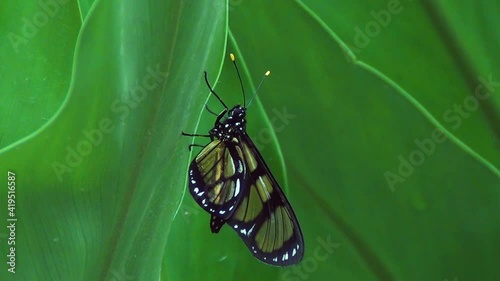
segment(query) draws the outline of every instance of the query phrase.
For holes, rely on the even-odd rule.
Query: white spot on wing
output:
[[[252,246],[252,249],[253,253],[257,253],[257,251],[256,251],[254,246]]]
[[[250,235],[253,230],[255,226],[255,223],[251,228],[248,233],[248,237]]]
[[[240,178],[236,179],[235,186],[235,192],[234,196],[237,196],[239,194],[240,190],[240,179],[238,179]]]

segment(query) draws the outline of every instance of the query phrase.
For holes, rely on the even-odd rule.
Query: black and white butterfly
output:
[[[205,81],[211,92],[224,106],[224,110],[219,114],[211,113],[217,116],[214,126],[207,135],[181,133],[185,135],[207,137],[211,140],[199,153],[191,163],[188,171],[189,189],[196,202],[206,211],[212,215],[210,225],[212,233],[218,233],[225,223],[230,225],[236,233],[240,236],[254,256],[261,261],[268,264],[278,266],[288,266],[296,264],[304,257],[304,241],[298,221],[286,197],[262,156],[246,132],[246,106],[244,89],[234,55],[230,54],[232,60],[239,78],[244,98],[244,106],[236,105],[230,110],[212,88],[205,73]],[[269,70],[264,77],[269,75]],[[192,144],[189,148],[193,146],[200,146]]]

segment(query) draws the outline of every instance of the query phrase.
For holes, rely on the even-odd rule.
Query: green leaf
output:
[[[259,96],[273,126],[286,163],[288,179],[287,193],[301,224],[306,244],[306,256],[298,266],[283,269],[266,266],[255,260],[232,229],[224,228],[216,236],[209,232],[209,216],[187,195],[167,246],[177,254],[164,263],[166,280],[462,280],[495,280],[500,277],[492,261],[499,259],[498,219],[500,194],[497,118],[485,111],[498,112],[498,81],[488,92],[483,89],[479,106],[462,105],[468,115],[462,117],[455,107],[468,101],[483,80],[500,81],[500,72],[492,53],[480,51],[498,46],[494,35],[478,42],[456,37],[457,42],[449,41],[444,33],[462,34],[451,26],[460,25],[453,15],[461,4],[454,3],[454,10],[431,3],[380,1],[373,2],[279,1],[262,3],[243,1],[229,5],[231,33],[255,85],[266,68],[273,72],[259,91]],[[236,82],[231,88],[224,86],[236,77],[228,59],[216,89],[220,95],[233,97],[239,89]],[[476,29],[468,28],[463,36],[470,38],[482,28],[493,30],[492,16],[476,16]],[[368,38],[366,45],[357,45],[357,26],[364,34],[367,25],[379,26]],[[259,143],[259,131],[267,127],[262,123],[250,131],[250,136]],[[272,163],[275,155],[264,145],[263,156]],[[261,115],[252,109],[248,113],[249,125]],[[391,16],[387,23],[379,23],[372,15]],[[276,110],[289,113],[290,119],[279,120]],[[269,163],[274,173],[281,174],[279,165]],[[467,49],[484,44],[485,48]],[[212,128],[208,122],[202,128]],[[190,242],[177,243],[184,238]]]
[[[0,153],[0,170],[6,184],[8,170],[16,173],[16,275],[2,270],[2,281],[15,276],[17,280],[140,280],[158,279],[166,240],[184,188],[186,165],[188,156],[181,141],[181,130],[197,121],[197,114],[184,114],[201,110],[204,101],[200,91],[202,70],[218,72],[224,49],[226,16],[224,7],[185,1],[158,1],[153,3],[113,1],[96,1],[81,26],[75,23],[70,29],[79,31],[75,46],[57,50],[39,46],[37,59],[47,60],[58,52],[65,52],[61,57],[72,57],[70,75],[49,78],[57,87],[41,90],[38,83],[25,83],[22,87],[12,83],[2,83],[2,92],[20,91],[29,96],[39,95],[60,107],[33,102],[33,107],[40,106],[31,116],[27,113],[23,117],[30,125],[27,137],[15,129],[19,124],[12,122],[3,124],[4,145]],[[60,34],[41,28],[34,39],[58,45]],[[78,15],[76,7],[72,5],[72,13],[62,14],[71,7],[61,5],[59,14],[49,19],[68,18],[68,23]],[[47,65],[30,70],[34,80],[43,80],[48,74]],[[29,69],[27,63],[10,69],[8,74],[19,78]],[[3,106],[11,108],[24,101],[17,95],[10,94]],[[21,49],[19,54],[6,58],[12,66],[30,54]],[[52,73],[61,73],[68,69],[67,65],[52,64]],[[51,108],[51,119],[43,123],[39,121],[39,115]],[[7,120],[16,120],[16,112],[2,111]],[[6,210],[7,189],[2,190],[2,209]],[[7,214],[2,211],[2,221],[6,222]],[[2,251],[6,244],[2,238]]]
[[[193,1],[97,1],[61,2],[51,10],[38,3],[15,3],[10,1],[0,4],[1,63],[0,68],[0,173],[6,185],[8,170],[16,173],[16,275],[1,270],[0,280],[438,280],[500,280],[495,261],[499,260],[500,144],[500,62],[497,54],[500,6],[490,1],[461,2],[411,1]],[[180,131],[204,133],[213,126],[214,117],[202,109],[209,95],[203,77],[203,70],[229,107],[243,101],[233,65],[226,55],[235,52],[249,100],[265,71],[271,69],[248,113],[248,131],[288,196],[300,222],[305,239],[306,255],[299,265],[288,268],[269,267],[256,260],[233,231],[225,226],[217,236],[210,233],[209,217],[186,192],[187,166],[198,150],[188,153],[188,143],[206,144],[207,140],[180,137]],[[0,220],[7,224],[7,187],[0,194]],[[9,230],[0,230],[0,251],[7,255]],[[221,110],[221,105],[213,97],[207,101],[211,110]]]

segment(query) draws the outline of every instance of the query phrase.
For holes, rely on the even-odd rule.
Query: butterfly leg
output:
[[[205,104],[205,109],[212,114],[216,116],[220,115],[214,112],[215,111],[210,110],[207,104]]]
[[[181,134],[182,136],[197,137],[211,137],[211,135],[207,134],[194,134],[184,133],[182,130]]]
[[[212,136],[208,134],[192,134],[184,133],[183,131],[181,132],[182,136],[195,137],[209,137],[211,138]],[[188,150],[191,151],[192,149],[192,147],[204,147],[203,145],[195,144],[191,144],[188,146]]]
[[[203,145],[197,144],[191,144],[188,146],[188,150],[191,151],[192,149],[192,147],[205,147]]]
[[[219,114],[218,115],[216,119],[216,123],[219,123],[221,119],[222,119],[227,112],[229,110],[226,108]]]

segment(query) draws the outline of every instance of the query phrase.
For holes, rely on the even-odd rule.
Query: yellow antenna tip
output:
[[[233,53],[230,53],[230,57],[233,62],[235,61],[235,57]]]
[[[265,76],[269,76],[271,73],[269,70],[265,73]]]

